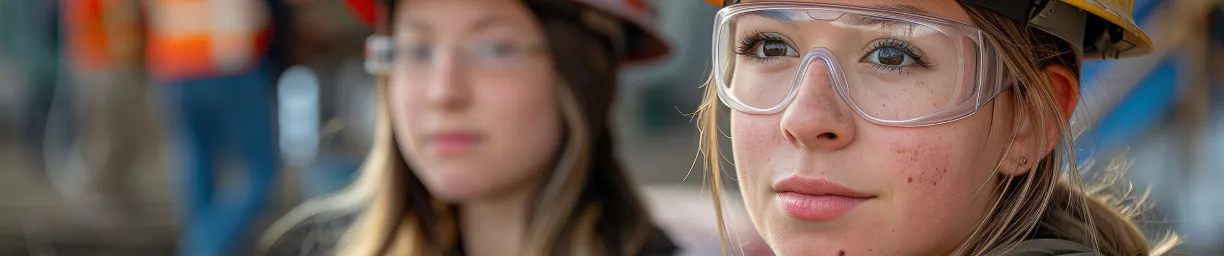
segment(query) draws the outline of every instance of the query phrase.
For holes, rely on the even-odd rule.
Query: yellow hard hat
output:
[[[1086,59],[1115,59],[1143,55],[1149,53],[1152,48],[1152,41],[1145,32],[1141,30],[1132,17],[1135,0],[1039,0],[1035,1],[1023,0],[957,0],[962,3],[982,7],[1042,30],[1065,40],[1071,44],[1080,46],[1078,54]],[[703,0],[718,7],[739,2],[738,0]]]
[[[1078,8],[1106,21],[1115,26],[1121,29],[1121,34],[1122,38],[1116,42],[1112,43],[1114,48],[1119,51],[1114,54],[1114,58],[1121,57],[1143,55],[1149,53],[1152,48],[1152,41],[1148,36],[1135,22],[1133,17],[1134,5],[1134,0],[1059,0],[1062,2]],[[1106,52],[1107,58],[1111,57]]]

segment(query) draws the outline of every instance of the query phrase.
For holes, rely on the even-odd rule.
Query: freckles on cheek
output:
[[[917,143],[899,143],[891,145],[891,151],[899,161],[901,173],[905,183],[920,186],[928,186],[933,187],[938,186],[947,174],[949,167],[949,158],[948,151],[938,143],[934,143],[927,141],[920,141]]]

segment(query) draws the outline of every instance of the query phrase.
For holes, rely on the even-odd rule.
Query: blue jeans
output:
[[[170,118],[178,128],[186,166],[181,176],[182,200],[186,207],[185,229],[179,245],[179,255],[226,255],[245,254],[239,251],[255,230],[248,229],[266,210],[277,180],[273,131],[272,92],[276,76],[271,65],[265,64],[248,73],[235,76],[189,80],[170,83],[166,89],[171,113]],[[227,152],[237,153],[245,167],[240,184],[220,184],[217,162]],[[235,193],[220,193],[220,187],[231,188]]]

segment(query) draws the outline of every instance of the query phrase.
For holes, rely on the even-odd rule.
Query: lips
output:
[[[791,177],[774,184],[773,189],[777,193],[780,206],[783,210],[796,219],[814,221],[832,221],[844,215],[855,208],[860,204],[876,197],[873,195],[854,190],[827,180],[796,177]]]
[[[427,148],[439,157],[455,156],[464,154],[472,150],[483,141],[483,136],[475,132],[457,131],[446,131],[433,134],[427,137],[426,142]]]

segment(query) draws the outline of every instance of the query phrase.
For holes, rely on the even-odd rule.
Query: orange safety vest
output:
[[[114,68],[135,67],[140,63],[139,47],[141,27],[138,3],[133,0],[63,0],[61,18],[64,24],[66,39],[66,55],[73,70],[82,74],[114,71]]]
[[[269,46],[271,31],[271,21],[269,7],[261,0],[147,0],[148,27],[147,54],[148,65],[153,76],[161,80],[174,80],[200,78],[222,75],[233,75],[242,73],[251,69],[260,61]]]

